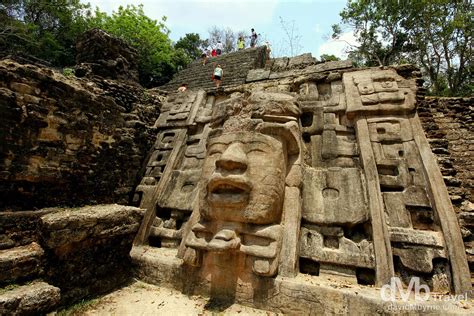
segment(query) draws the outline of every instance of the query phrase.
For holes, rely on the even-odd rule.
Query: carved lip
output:
[[[248,200],[251,187],[248,182],[240,177],[213,177],[209,182],[207,187],[208,191],[208,201],[212,204],[217,204],[223,206],[229,206],[245,204]]]

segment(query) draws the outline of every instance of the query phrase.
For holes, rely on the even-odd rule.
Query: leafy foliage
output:
[[[0,6],[0,51],[4,53],[24,53],[45,60],[56,66],[62,67],[74,65],[75,61],[75,43],[79,35],[90,28],[97,27],[102,29],[113,35],[121,38],[139,51],[139,68],[140,82],[146,86],[154,86],[162,84],[170,80],[173,74],[179,70],[193,59],[192,52],[186,51],[186,47],[174,47],[169,37],[169,30],[165,24],[165,16],[159,22],[144,15],[143,6],[133,6],[121,7],[110,15],[97,8],[93,13],[88,4],[84,4],[77,0],[3,0]]]
[[[98,9],[95,11],[95,15],[91,20],[90,26],[100,28],[111,34],[121,38],[138,50],[139,56],[139,66],[140,82],[146,86],[154,86],[162,84],[170,80],[173,74],[189,62],[189,58],[186,54],[184,50],[174,48],[169,37],[169,29],[165,26],[166,17],[163,17],[161,21],[154,20],[144,15],[143,6],[126,5],[127,7],[120,6],[117,11],[110,16]]]
[[[350,0],[340,15],[343,23],[333,26],[333,38],[338,38],[342,35],[344,26],[350,27],[353,31],[359,45],[350,47],[350,57],[354,58],[357,64],[369,66],[383,66],[395,63],[411,62],[420,66],[430,86],[432,93],[437,94],[455,95],[472,94],[472,78],[473,62],[472,45],[474,24],[472,0],[420,0],[416,1],[402,0]]]
[[[331,55],[327,54],[322,54],[320,57],[321,61],[327,62],[328,61],[339,61],[340,59],[334,55],[332,53]]]
[[[175,45],[175,49],[182,49],[191,60],[198,59],[201,55],[201,50],[207,46],[207,41],[201,39],[198,33],[189,33],[182,37],[178,40]]]
[[[90,14],[89,5],[80,3],[80,0],[4,0],[0,6],[0,50],[13,53],[23,52],[45,60],[59,66],[74,64],[75,54],[74,48],[77,36],[87,29],[87,19]]]

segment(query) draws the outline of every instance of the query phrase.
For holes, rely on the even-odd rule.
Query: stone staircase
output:
[[[24,315],[39,314],[48,312],[55,308],[60,302],[60,289],[42,281],[45,270],[45,253],[43,249],[37,242],[38,237],[36,231],[37,223],[41,215],[45,215],[45,212],[0,212],[0,281],[0,315]]]
[[[265,47],[259,47],[246,49],[242,51],[234,52],[215,57],[209,58],[207,65],[202,65],[202,60],[197,60],[189,64],[188,67],[177,73],[173,79],[168,83],[159,88],[166,91],[175,91],[182,83],[187,83],[189,89],[203,89],[209,91],[215,89],[215,85],[212,79],[213,70],[217,64],[221,65],[224,72],[221,86],[225,89],[227,87],[237,85],[244,84],[248,73],[252,69],[263,68],[265,64]]]

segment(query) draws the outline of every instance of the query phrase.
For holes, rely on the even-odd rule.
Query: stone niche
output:
[[[351,70],[344,62],[298,68],[294,72],[274,70],[266,78],[217,93],[201,90],[170,94],[157,121],[157,137],[143,178],[136,192],[136,201],[147,211],[131,252],[137,276],[146,281],[177,288],[187,293],[204,293],[213,299],[234,301],[284,313],[380,313],[389,303],[403,307],[407,302],[386,302],[381,299],[380,288],[397,276],[406,287],[415,276],[433,292],[465,294],[471,289],[470,276],[459,227],[440,173],[423,132],[416,110],[418,94],[415,76],[402,76],[394,69]],[[450,303],[429,300],[419,304],[431,307],[449,306],[455,313],[463,311]]]

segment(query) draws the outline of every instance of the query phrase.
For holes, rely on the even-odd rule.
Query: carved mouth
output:
[[[250,185],[245,181],[239,179],[223,178],[214,178],[209,182],[208,187],[208,201],[213,204],[224,206],[233,206],[247,203],[251,189]]]

